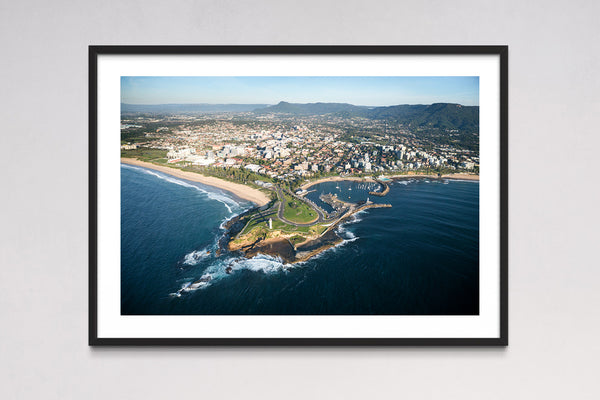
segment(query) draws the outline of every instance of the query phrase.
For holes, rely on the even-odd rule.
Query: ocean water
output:
[[[370,199],[375,202],[392,204],[392,208],[372,209],[361,212],[337,230],[345,242],[303,263],[285,264],[276,258],[264,255],[246,259],[235,253],[216,254],[217,242],[223,233],[223,222],[253,205],[230,194],[208,186],[186,181],[143,168],[121,165],[122,224],[121,237],[121,313],[125,315],[169,314],[173,315],[194,314],[232,315],[251,314],[269,315],[286,314],[306,315],[315,314],[471,315],[479,313],[479,182],[414,179],[392,183],[390,193],[382,198],[367,195],[374,186],[353,182],[330,182],[314,186],[308,197],[318,203],[320,193],[337,193],[340,199],[351,201]],[[233,268],[231,275],[224,272],[227,265]]]

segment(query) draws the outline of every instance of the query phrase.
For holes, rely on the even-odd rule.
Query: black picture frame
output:
[[[89,346],[508,346],[508,45],[489,46],[89,46],[89,338]],[[98,336],[98,125],[98,57],[106,55],[270,55],[274,54],[295,55],[491,55],[499,57],[500,108],[499,113],[500,149],[500,210],[500,239],[499,336],[495,338],[304,338],[167,338],[110,338]]]

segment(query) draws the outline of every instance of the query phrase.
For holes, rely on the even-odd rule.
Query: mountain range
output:
[[[258,115],[275,114],[294,116],[321,116],[328,115],[347,118],[360,117],[375,120],[383,120],[403,124],[411,127],[430,128],[479,132],[479,106],[467,106],[451,103],[436,103],[428,105],[421,104],[413,105],[408,104],[376,107],[364,106],[358,106],[346,103],[291,103],[282,101],[275,105],[257,104],[167,104],[144,105],[121,103],[121,113],[208,113],[231,112],[252,112]]]
[[[330,115],[342,117],[359,117],[376,120],[385,120],[392,121],[415,127],[430,127],[442,129],[456,129],[474,131],[479,131],[479,106],[467,106],[451,103],[436,103],[429,105],[400,105],[373,107],[355,105],[344,103],[308,103],[304,104],[281,102],[275,105],[253,110],[258,114],[266,114],[270,113],[302,116],[321,115]]]

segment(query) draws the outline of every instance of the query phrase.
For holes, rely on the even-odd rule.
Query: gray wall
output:
[[[0,199],[0,399],[213,398],[357,398],[378,397],[489,399],[526,398],[600,398],[597,379],[600,350],[598,228],[600,222],[597,157],[600,146],[597,117],[600,113],[599,2],[591,1],[354,1],[227,1],[5,1],[0,4],[0,114],[0,161],[2,184]],[[87,52],[88,44],[509,44],[510,56],[510,347],[501,349],[92,349],[87,346]]]

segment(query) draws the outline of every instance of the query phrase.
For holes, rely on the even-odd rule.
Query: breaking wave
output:
[[[203,249],[201,250],[197,250],[192,252],[185,255],[182,264],[191,266],[196,265],[203,259],[204,259],[210,255],[210,251],[206,250],[207,249]]]
[[[254,257],[249,259],[232,257],[215,260],[202,271],[200,278],[187,278],[178,291],[170,294],[173,297],[181,297],[182,294],[208,288],[215,283],[232,275],[237,271],[246,270],[259,273],[270,274],[285,271],[293,266],[284,262],[280,258],[262,254],[259,254]],[[189,253],[184,258],[184,262],[189,261],[196,263],[187,265],[196,265],[211,255],[201,251]],[[199,252],[199,259],[196,258]]]
[[[343,240],[343,242],[339,244],[342,245],[346,243],[352,242],[358,239],[359,239],[359,237],[355,235],[352,231],[348,230],[345,226],[341,225],[337,228],[336,232]]]
[[[340,226],[356,223],[362,221],[362,216],[367,214],[369,210],[365,209],[363,210],[362,210],[353,214],[351,219],[349,219],[341,224]]]
[[[222,221],[219,226],[220,229],[225,229],[225,225],[239,214],[234,214],[228,217],[225,217]]]
[[[409,179],[411,180],[399,180],[395,181],[395,183],[403,185],[409,185],[409,184],[414,182],[415,180],[413,179]]]
[[[234,261],[232,267],[233,271],[245,269],[256,272],[261,272],[268,274],[282,271],[291,267],[291,264],[284,263],[280,257],[274,257],[269,255],[257,254],[256,256],[249,259],[244,258]]]
[[[121,165],[124,167],[141,171],[165,181],[181,186],[194,189],[206,195],[211,199],[220,202],[228,209],[229,213],[234,213],[232,207],[240,211],[242,207],[238,202],[222,193],[219,193],[206,190],[198,186],[173,177],[148,169],[136,167],[124,164]]]

